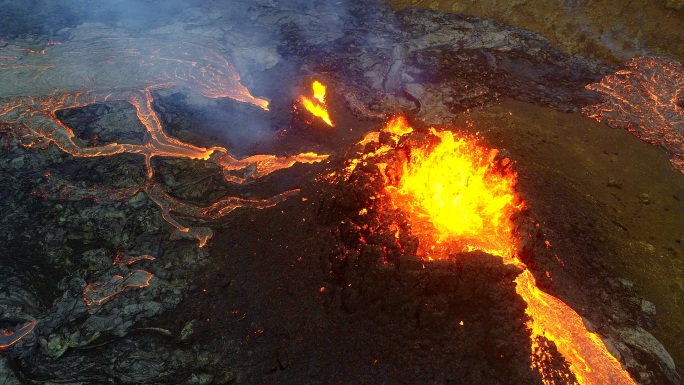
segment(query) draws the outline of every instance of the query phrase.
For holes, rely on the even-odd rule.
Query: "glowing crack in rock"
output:
[[[36,325],[36,321],[30,321],[15,330],[0,329],[0,351],[8,348],[12,346],[18,342],[32,331]]]
[[[281,158],[273,155],[256,155],[241,159],[233,158],[224,147],[204,148],[185,143],[166,134],[158,117],[152,106],[152,91],[174,87],[209,98],[229,98],[268,109],[268,101],[254,97],[240,82],[240,78],[233,66],[219,53],[206,47],[192,43],[141,38],[118,38],[78,41],[48,46],[42,54],[30,53],[0,61],[0,70],[3,80],[0,84],[0,125],[12,127],[26,147],[45,148],[51,144],[74,157],[99,157],[126,153],[143,155],[149,179],[153,176],[151,157],[170,157],[216,161],[210,158],[215,153],[219,154],[217,163],[222,167],[227,181],[234,183],[242,183],[263,177],[277,170],[290,167],[295,163],[315,163],[326,159],[327,155],[308,153]],[[143,144],[124,144],[112,143],[99,146],[83,147],[78,144],[74,132],[56,117],[56,111],[106,102],[113,100],[127,101],[135,108],[137,117],[146,129],[148,140]],[[211,231],[205,228],[191,229],[181,225],[168,214],[177,202],[151,184],[140,187],[164,212],[164,219],[178,229],[194,237],[203,245],[211,235]],[[266,199],[261,206],[255,201],[229,197],[215,204],[219,213],[227,213],[238,207],[262,208],[272,206],[274,199]],[[129,191],[123,190],[116,192],[127,196],[138,188],[134,188]]]
[[[210,206],[202,207],[186,204],[170,196],[159,188],[152,187],[146,190],[148,197],[160,207],[164,219],[182,233],[186,233],[192,238],[198,239],[200,248],[204,246],[213,233],[210,229],[203,227],[187,227],[181,224],[170,215],[171,211],[187,216],[212,220],[216,220],[221,218],[238,208],[247,208],[264,209],[275,205],[290,196],[297,194],[300,190],[290,190],[265,200],[253,200],[237,197],[228,197],[218,201]]]
[[[84,188],[54,180],[47,189],[32,192],[33,194],[43,197],[52,197],[64,200],[72,200],[91,199],[98,202],[105,201],[120,201],[132,197],[141,192],[145,193],[151,201],[157,205],[161,211],[162,218],[179,232],[175,239],[186,238],[198,240],[201,248],[213,235],[213,231],[206,227],[191,227],[183,225],[171,215],[172,212],[182,216],[212,221],[219,220],[239,208],[262,209],[272,207],[284,200],[299,193],[298,189],[290,190],[266,199],[251,199],[229,196],[219,200],[208,206],[199,206],[186,203],[171,196],[150,181],[142,185],[121,189],[116,189],[94,186]],[[244,183],[245,179],[238,179],[235,183]]]
[[[328,126],[334,127],[327,110],[325,97],[326,93],[326,86],[318,81],[314,81],[312,85],[313,96],[313,100],[305,95],[300,96],[299,100],[306,110],[310,112],[310,113],[324,121]]]
[[[398,167],[378,162],[385,178],[385,198],[388,204],[405,212],[411,222],[411,233],[419,238],[418,254],[425,259],[445,259],[456,253],[476,249],[500,256],[505,263],[514,265],[523,271],[516,278],[516,291],[527,304],[526,313],[530,318],[528,325],[531,332],[531,351],[532,367],[539,371],[545,384],[553,384],[553,378],[546,370],[538,357],[538,338],[542,336],[555,344],[559,353],[564,357],[579,385],[635,384],[616,358],[612,356],[599,336],[587,330],[581,316],[561,300],[539,289],[531,272],[517,256],[518,241],[513,231],[514,227],[511,217],[524,206],[515,189],[517,177],[510,160],[500,158],[496,150],[486,148],[474,137],[465,136],[459,137],[449,131],[442,131],[434,129],[429,130],[430,143],[421,145],[404,142],[401,148],[408,151]],[[390,121],[382,131],[396,136],[394,143],[399,143],[400,137],[413,131],[402,117]],[[385,144],[359,159],[352,160],[347,172],[351,172],[359,162],[391,151],[397,147]],[[380,135],[368,134],[360,143],[368,143]]]
[[[143,288],[149,286],[150,282],[154,275],[143,270],[135,270],[130,272],[126,276],[116,275],[112,276],[110,279],[98,281],[89,284],[84,288],[83,295],[83,301],[88,307],[99,306],[126,290],[132,288]]]
[[[146,260],[153,261],[156,259],[155,257],[145,254],[137,256],[133,256],[123,252],[118,252],[114,258],[112,265],[123,265],[128,266],[140,261]]]
[[[583,112],[588,116],[616,128],[625,128],[643,141],[662,147],[669,153],[671,162],[675,168],[684,173],[684,68],[682,64],[670,59],[655,57],[641,57],[631,59],[626,68],[606,76],[598,83],[587,85],[587,89],[600,93],[604,99],[602,103],[584,108]]]

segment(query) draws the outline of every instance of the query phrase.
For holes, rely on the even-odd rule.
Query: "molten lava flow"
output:
[[[600,336],[587,330],[582,317],[561,300],[538,289],[533,274],[516,258],[517,265],[525,269],[516,279],[516,292],[524,299],[527,304],[526,312],[530,318],[527,326],[531,329],[531,333],[533,359],[532,366],[540,371],[545,384],[550,385],[554,383],[547,380],[540,363],[535,359],[536,341],[537,337],[542,336],[555,343],[558,350],[570,365],[570,369],[580,385],[600,385],[607,384],[620,385],[635,384],[616,358],[608,351]]]
[[[496,150],[487,149],[472,137],[457,138],[452,132],[431,129],[430,134],[439,139],[437,144],[408,149],[408,154],[394,175],[391,166],[385,165],[386,186],[385,191],[390,204],[405,211],[410,220],[413,234],[419,238],[420,244],[418,252],[424,259],[442,259],[459,252],[476,249],[500,256],[507,262],[524,270],[516,279],[516,291],[527,304],[526,312],[530,319],[527,326],[531,329],[532,367],[539,370],[545,384],[553,384],[552,378],[546,374],[538,356],[538,339],[542,336],[553,342],[567,362],[572,373],[580,384],[635,384],[616,359],[608,351],[599,336],[587,330],[580,315],[562,301],[542,291],[537,287],[534,276],[516,254],[518,241],[514,235],[511,217],[524,206],[515,189],[517,176],[509,159],[499,159]],[[383,131],[401,136],[412,131],[404,119],[394,119]],[[384,145],[374,152],[363,156],[367,159],[377,153],[387,153],[389,146]],[[371,140],[372,136],[368,136],[361,142]],[[395,138],[395,143],[399,143],[402,138]]]
[[[414,149],[408,162],[404,164],[398,186],[387,186],[387,191],[391,200],[397,207],[406,208],[415,232],[420,233],[424,240],[421,245],[431,245],[431,250],[423,250],[423,254],[434,259],[441,253],[435,250],[443,244],[448,244],[448,252],[467,251],[476,249],[503,256],[513,255],[515,247],[510,216],[522,206],[513,191],[516,174],[507,169],[495,170],[497,150],[488,150],[478,145],[474,138],[463,138],[455,139],[451,132],[431,130],[442,140],[436,147]]]
[[[189,211],[168,195],[159,192],[153,181],[152,157],[171,157],[214,161],[222,167],[227,182],[242,183],[263,177],[277,170],[289,167],[298,162],[309,163],[319,162],[328,156],[309,153],[280,158],[273,155],[256,155],[236,160],[222,147],[204,148],[183,142],[166,134],[153,107],[153,91],[174,86],[208,98],[229,98],[268,110],[268,101],[253,96],[240,82],[240,77],[234,67],[218,52],[192,43],[162,40],[122,38],[89,40],[48,46],[44,55],[25,53],[21,56],[0,57],[0,127],[8,126],[26,147],[44,149],[52,144],[73,157],[100,157],[127,153],[143,155],[149,180],[145,185],[114,191],[81,191],[80,195],[96,198],[107,195],[122,197],[144,191],[163,211],[164,219],[183,233],[199,241],[200,246],[204,245],[213,233],[207,228],[188,228],[169,216],[169,211]],[[146,130],[147,142],[143,144],[111,143],[99,146],[82,146],[72,130],[57,118],[57,111],[110,101],[126,101],[134,107],[138,118]],[[256,201],[228,197],[207,208],[207,213],[200,210],[190,210],[190,215],[217,217],[238,207],[270,207],[277,199],[268,199],[261,205]],[[315,87],[315,97],[322,102],[325,90]],[[65,195],[77,195],[79,189],[69,188],[62,191]]]
[[[320,103],[324,104],[325,102],[326,86],[321,83],[318,81],[314,81],[312,85],[313,92],[314,98],[318,100]]]
[[[129,288],[141,288],[149,286],[150,281],[154,275],[143,270],[130,271],[126,276],[114,275],[109,279],[88,284],[84,289],[83,294],[83,302],[89,307],[102,305],[105,302]]]
[[[287,157],[277,157],[273,155],[255,155],[242,159],[236,159],[227,154],[222,156],[218,159],[218,163],[222,167],[226,180],[232,183],[241,184],[258,179],[278,170],[291,167],[296,163],[316,163],[327,159],[328,155],[321,155],[311,152],[309,152]]]
[[[206,207],[201,207],[187,204],[172,197],[167,194],[159,188],[153,186],[145,190],[149,198],[160,207],[162,215],[165,221],[172,225],[179,231],[186,234],[191,238],[196,239],[199,243],[199,247],[203,247],[206,243],[213,235],[213,231],[205,227],[186,227],[180,223],[171,216],[171,211],[187,216],[212,220],[216,220],[221,218],[238,208],[247,208],[262,209],[271,207],[291,196],[297,194],[299,190],[290,190],[270,198],[262,200],[253,200],[237,197],[228,197],[218,201],[211,205]]]
[[[311,153],[306,153],[285,157],[279,157],[272,155],[255,155],[240,160],[230,156],[227,150],[221,147],[204,148],[185,143],[166,134],[152,105],[152,93],[146,89],[139,93],[132,93],[127,96],[129,103],[135,107],[138,118],[146,129],[149,138],[146,144],[123,144],[113,143],[101,146],[82,147],[77,144],[76,136],[71,129],[57,119],[55,111],[76,106],[81,107],[97,102],[97,100],[77,95],[59,99],[50,97],[42,101],[40,106],[45,109],[43,115],[34,116],[32,109],[27,109],[25,113],[31,114],[32,125],[22,125],[17,127],[25,132],[23,140],[27,147],[37,146],[43,149],[52,143],[63,151],[75,157],[97,157],[128,153],[144,155],[148,179],[153,177],[152,158],[156,156],[208,160],[215,153],[223,154],[216,161],[222,168],[227,181],[240,184],[258,179],[278,170],[290,167],[296,163],[315,163],[324,160],[328,156]],[[197,240],[200,246],[204,246],[213,233],[207,228],[190,228],[182,225],[170,216],[169,211],[188,212],[183,204],[164,193],[150,181],[146,185],[113,191],[111,189],[102,191],[78,189],[68,186],[56,189],[64,196],[98,197],[106,196],[110,199],[131,196],[141,190],[162,209],[163,218],[180,231]],[[217,202],[212,206],[219,213],[226,214],[238,207],[266,208],[271,206],[280,198],[264,200],[261,205],[256,200],[244,200],[237,197],[228,197]],[[214,220],[221,216],[195,209],[187,215],[197,217],[211,216]],[[22,103],[15,103],[8,112],[19,108]]]
[[[271,207],[290,197],[299,193],[298,189],[289,190],[269,198],[263,199],[248,199],[231,196],[221,199],[208,206],[197,206],[186,203],[174,198],[150,181],[148,181],[141,186],[134,186],[122,189],[114,189],[100,186],[78,187],[61,181],[57,178],[50,177],[48,187],[32,191],[31,194],[40,197],[51,197],[63,200],[79,201],[85,199],[89,199],[100,202],[105,201],[115,202],[131,198],[140,192],[144,192],[161,210],[162,219],[177,229],[177,233],[171,237],[197,240],[202,248],[213,235],[213,231],[206,227],[189,227],[185,226],[172,217],[171,212],[184,216],[211,221],[218,220],[239,208],[263,209]],[[246,164],[254,167],[250,175],[243,178],[235,176],[226,176],[229,181],[241,184],[253,178],[255,173],[259,176],[260,164],[256,162]],[[133,257],[122,254],[121,259],[116,259],[114,264],[131,264],[128,262],[154,258],[149,256]],[[267,171],[269,166],[279,168],[270,163],[263,165]],[[291,158],[275,158],[287,160]],[[284,161],[281,165],[289,163]]]
[[[676,169],[684,174],[684,68],[682,64],[670,59],[655,57],[640,57],[633,59],[627,64],[627,68],[606,76],[600,82],[588,85],[587,89],[601,93],[603,101],[599,104],[585,107],[583,111],[587,116],[606,123],[613,127],[626,128],[634,135],[642,140],[666,149],[671,157],[670,161]]]
[[[334,127],[327,110],[325,96],[327,87],[318,81],[314,81],[312,85],[313,95],[315,101],[303,95],[299,98],[301,104],[310,112],[315,116],[320,118],[327,124],[332,127]]]
[[[143,260],[147,260],[152,261],[156,259],[155,257],[146,254],[137,256],[132,256],[122,252],[116,254],[112,263],[114,265],[118,265],[116,264],[128,266],[135,263]]]
[[[30,321],[21,327],[13,331],[5,329],[0,329],[0,351],[8,348],[15,344],[31,332],[34,328],[36,324],[36,321]]]

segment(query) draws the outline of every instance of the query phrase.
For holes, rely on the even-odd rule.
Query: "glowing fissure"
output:
[[[97,313],[101,305],[127,290],[136,288],[141,289],[149,286],[154,274],[140,269],[130,270],[126,267],[144,260],[153,261],[157,258],[150,255],[145,254],[137,256],[133,256],[123,252],[118,252],[113,259],[112,265],[119,265],[126,271],[125,275],[116,274],[112,276],[87,284],[83,290],[82,299],[91,314]]]
[[[524,206],[515,189],[517,175],[512,169],[512,163],[507,159],[499,159],[497,151],[485,148],[472,136],[457,137],[451,132],[431,129],[430,134],[439,137],[439,143],[433,146],[411,148],[406,160],[401,166],[399,178],[388,178],[385,190],[389,203],[405,212],[411,223],[412,233],[420,239],[418,254],[426,259],[442,259],[459,252],[477,249],[502,257],[505,263],[517,266],[523,271],[516,279],[516,291],[527,304],[526,312],[530,319],[528,325],[531,332],[531,350],[532,368],[539,370],[545,384],[553,384],[552,379],[546,375],[539,360],[537,338],[542,336],[554,343],[579,383],[584,385],[635,384],[616,358],[612,356],[599,336],[587,330],[580,315],[561,300],[540,290],[531,272],[517,256],[517,242],[511,217]],[[412,131],[405,119],[396,117],[382,131],[401,136]],[[363,155],[366,159],[390,151],[392,147],[384,145],[375,152]],[[378,137],[377,133],[367,135],[362,144]],[[353,170],[358,160],[350,165]]]
[[[318,81],[314,81],[312,85],[313,96],[313,100],[305,95],[300,96],[299,100],[306,110],[310,112],[310,113],[324,121],[328,126],[334,127],[327,110],[325,95],[326,95],[326,86]]]
[[[136,189],[144,191],[162,209],[164,219],[179,230],[195,238],[202,247],[213,234],[206,228],[188,228],[170,216],[170,211],[181,211],[206,218],[217,218],[239,207],[266,208],[292,192],[261,201],[229,197],[216,203],[205,211],[201,209],[189,209],[155,187],[151,181],[153,174],[151,159],[156,156],[214,161],[222,167],[227,181],[233,183],[242,183],[260,178],[280,169],[291,167],[295,163],[315,163],[326,159],[327,155],[308,153],[286,157],[270,155],[256,155],[241,159],[234,158],[222,147],[204,148],[185,143],[166,134],[156,113],[152,107],[152,90],[177,86],[210,98],[226,97],[268,109],[268,101],[252,96],[240,82],[240,77],[232,66],[223,56],[212,50],[195,44],[148,39],[103,39],[108,41],[90,41],[64,44],[47,47],[44,55],[27,54],[19,60],[13,59],[0,62],[0,72],[4,80],[0,85],[0,122],[11,127],[24,146],[42,149],[52,144],[74,157],[99,157],[127,153],[143,155],[145,161],[149,183]],[[125,100],[135,108],[137,116],[146,129],[148,140],[145,144],[124,144],[112,143],[100,146],[82,147],[73,131],[56,117],[56,111],[112,101]],[[135,192],[134,188],[122,193]]]

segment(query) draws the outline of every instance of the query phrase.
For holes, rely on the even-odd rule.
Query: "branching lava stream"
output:
[[[262,208],[270,207],[292,194],[295,190],[262,200],[250,200],[229,196],[206,208],[196,207],[180,202],[168,195],[152,182],[153,172],[152,157],[171,157],[215,161],[222,169],[227,182],[240,184],[258,179],[278,170],[291,167],[295,163],[315,163],[326,159],[327,155],[308,153],[283,157],[256,154],[243,159],[236,159],[223,147],[204,148],[183,142],[166,134],[153,107],[153,91],[172,87],[176,87],[205,98],[229,98],[268,110],[268,101],[253,97],[241,83],[237,71],[221,54],[207,47],[192,43],[141,38],[119,38],[73,42],[47,47],[41,54],[29,53],[23,57],[0,61],[0,72],[7,81],[0,84],[0,124],[7,125],[26,147],[46,148],[51,144],[74,157],[100,157],[126,153],[139,154],[144,157],[149,181],[141,186],[128,189],[124,196],[142,191],[161,208],[163,218],[179,231],[197,240],[202,247],[213,234],[207,227],[186,227],[170,216],[171,211],[207,220],[215,220],[239,207]],[[58,119],[56,113],[61,110],[81,107],[110,101],[127,101],[135,108],[137,117],[146,129],[147,140],[144,144],[112,143],[99,146],[82,146],[71,128]],[[93,192],[75,195],[90,196],[123,196],[111,191]],[[324,95],[315,95],[322,101]]]
[[[227,196],[205,207],[188,204],[171,196],[153,181],[152,157],[170,157],[212,161],[219,165],[227,182],[241,184],[261,178],[275,171],[291,167],[294,163],[317,163],[328,156],[311,153],[282,157],[259,154],[236,160],[224,147],[204,148],[183,142],[166,134],[153,107],[153,91],[175,87],[199,97],[212,98],[229,98],[268,110],[268,100],[253,97],[241,83],[237,71],[221,54],[207,47],[192,43],[141,38],[118,38],[77,41],[47,47],[42,53],[28,52],[22,57],[0,57],[0,128],[7,127],[24,147],[43,149],[53,145],[73,157],[102,157],[126,153],[143,155],[146,167],[148,180],[140,185],[117,189],[91,187],[82,188],[70,184],[64,185],[50,177],[47,189],[66,199],[122,200],[143,191],[161,210],[162,218],[176,229],[171,239],[186,238],[195,239],[202,248],[213,235],[211,228],[201,226],[187,227],[171,216],[172,212],[188,217],[206,220],[218,220],[239,207],[260,209],[271,207],[299,191],[295,189],[264,199],[247,199],[235,196]],[[135,108],[137,118],[146,130],[146,141],[140,144],[112,143],[96,146],[83,146],[72,129],[57,118],[56,112],[111,101],[126,101]],[[106,277],[87,285],[83,291],[83,302],[95,313],[103,303],[130,288],[143,288],[149,285],[154,274],[138,269],[125,274]],[[0,351],[12,346],[34,330],[37,321],[31,321],[13,330],[0,329]],[[140,259],[155,259],[146,255]]]

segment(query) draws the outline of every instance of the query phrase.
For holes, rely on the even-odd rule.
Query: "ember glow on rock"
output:
[[[517,255],[517,243],[512,216],[524,206],[515,189],[518,174],[513,171],[511,160],[499,158],[497,151],[486,147],[476,138],[467,136],[459,137],[450,131],[440,131],[433,128],[429,133],[439,138],[439,143],[411,149],[400,169],[401,174],[394,184],[389,177],[385,189],[391,205],[404,211],[409,217],[413,234],[419,238],[418,254],[426,260],[450,258],[461,251],[480,250],[502,257],[505,263],[514,265],[523,271],[516,279],[516,291],[527,304],[526,313],[530,318],[528,325],[531,332],[531,350],[532,368],[539,371],[545,384],[553,384],[553,378],[543,364],[538,342],[542,336],[556,344],[559,353],[564,357],[579,384],[635,384],[616,358],[612,356],[599,336],[587,330],[581,316],[561,300],[540,290],[533,275]],[[382,130],[400,136],[412,131],[404,119],[395,119]],[[373,140],[374,135],[368,135],[363,141]]]
[[[331,127],[335,127],[329,116],[327,109],[325,97],[327,87],[318,81],[314,81],[312,85],[313,96],[313,100],[306,96],[302,95],[299,99],[300,102],[304,107],[309,112],[322,120]]]

